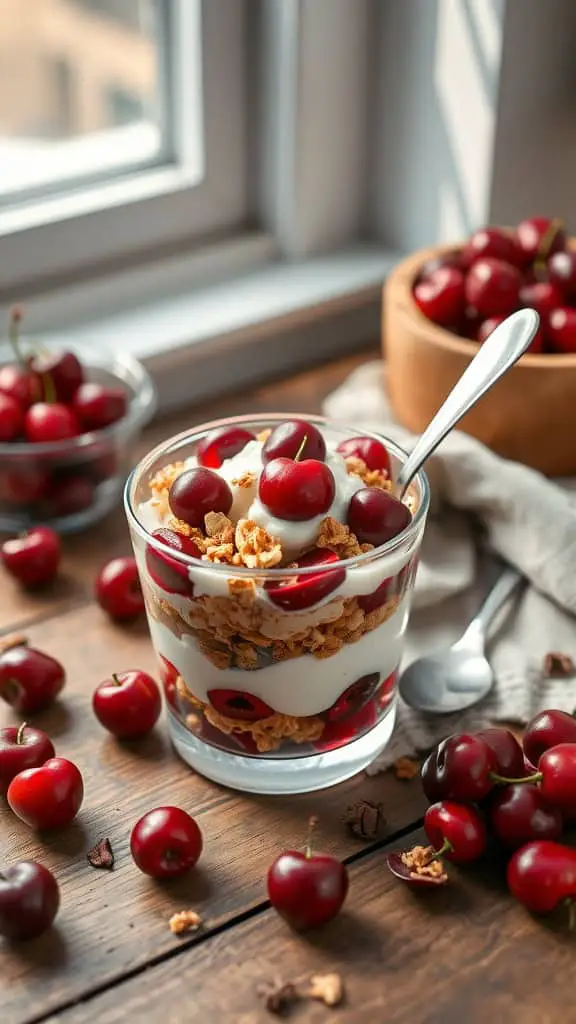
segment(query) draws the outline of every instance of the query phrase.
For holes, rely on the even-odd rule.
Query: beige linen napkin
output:
[[[370,770],[385,768],[399,756],[423,751],[456,729],[474,729],[495,721],[525,723],[539,710],[550,706],[572,711],[576,706],[576,678],[544,679],[543,664],[547,652],[556,651],[576,657],[576,480],[552,482],[527,467],[501,459],[473,438],[454,430],[431,459],[427,468],[432,488],[432,505],[418,572],[403,667],[419,656],[455,641],[472,617],[497,572],[494,555],[517,567],[527,580],[509,600],[491,628],[488,653],[497,680],[491,694],[480,704],[459,715],[433,716],[414,712],[399,700],[398,723],[392,742]],[[325,401],[324,413],[332,419],[383,432],[409,451],[416,439],[394,421],[385,392],[383,363],[373,362],[362,365]]]

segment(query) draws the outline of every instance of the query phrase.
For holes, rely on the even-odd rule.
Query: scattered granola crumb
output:
[[[374,840],[381,834],[386,824],[386,820],[383,811],[383,806],[380,802],[376,804],[369,801],[361,800],[347,808],[342,820],[354,837],[364,840]]]
[[[97,843],[87,854],[87,860],[92,867],[99,869],[112,870],[114,866],[114,855],[110,841],[107,837]]]
[[[344,997],[344,986],[340,975],[336,973],[332,973],[324,975],[316,975],[311,978],[309,987],[306,992],[307,997],[323,1001],[327,1007],[334,1007],[340,1004]]]
[[[270,568],[282,561],[282,549],[279,541],[271,536],[268,532],[253,521],[246,519],[241,519],[237,525],[235,535],[236,546],[241,558],[242,563],[249,568]]]
[[[287,1016],[293,1007],[300,999],[300,995],[295,985],[291,982],[283,983],[277,980],[275,982],[260,984],[257,989],[257,994],[263,1001],[265,1008],[271,1013],[281,1016]]]
[[[543,668],[543,674],[545,678],[567,678],[576,674],[576,666],[571,656],[558,652],[550,652],[545,656]]]
[[[254,484],[257,478],[255,472],[246,471],[243,475],[237,478],[231,480],[232,485],[237,486],[243,489],[247,489],[251,488]]]
[[[10,634],[4,637],[0,638],[0,654],[16,647],[27,646],[29,643],[28,637],[22,634],[14,633],[16,634]]]
[[[193,930],[199,929],[202,924],[202,919],[194,910],[183,910],[172,915],[169,921],[169,925],[171,932],[175,935],[181,935]]]
[[[149,485],[156,497],[169,490],[174,480],[185,470],[185,464],[182,460],[169,464],[155,474],[151,479]]]
[[[410,876],[418,878],[424,875],[436,878],[447,878],[447,874],[441,860],[435,858],[435,850],[430,846],[426,847],[418,845],[411,850],[402,852],[401,857],[402,862],[406,867],[410,869]]]
[[[392,768],[397,779],[404,780],[411,780],[420,774],[420,766],[419,762],[411,758],[405,756],[397,759],[392,766]]]

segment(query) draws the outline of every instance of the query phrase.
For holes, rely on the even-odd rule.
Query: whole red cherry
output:
[[[195,866],[201,854],[203,845],[202,834],[195,820],[185,810],[172,806],[165,806],[149,811],[137,822],[132,831],[130,841],[131,854],[137,866],[142,872],[155,878],[167,878],[181,875]]]
[[[51,926],[57,914],[60,903],[59,887],[52,873],[41,864],[29,861],[23,861],[2,869],[0,873],[0,934],[11,941],[27,940],[39,937]]]
[[[201,467],[183,471],[175,480],[170,487],[168,499],[171,510],[176,517],[196,528],[204,526],[205,516],[211,512],[229,513],[233,501],[233,495],[226,481],[213,470]]]
[[[476,802],[486,796],[494,786],[493,776],[496,772],[497,758],[493,751],[483,739],[471,734],[454,734],[441,742],[435,752],[431,754],[422,767],[422,780],[424,791],[429,800],[448,800],[460,803]]]
[[[327,512],[334,501],[335,493],[335,482],[332,472],[326,464],[318,460],[310,459],[295,461],[289,458],[279,457],[269,462],[264,466],[259,480],[258,495],[261,502],[276,518],[289,521],[306,521]]]
[[[45,732],[23,723],[19,726],[7,726],[0,729],[0,793],[5,794],[12,779],[23,770],[40,766],[47,760],[55,756],[55,751],[51,741]]]
[[[155,725],[161,711],[161,698],[160,691],[154,679],[142,670],[130,670],[113,674],[111,678],[100,683],[93,694],[93,710],[100,723],[111,733],[121,739],[131,739],[148,733]]]
[[[490,806],[490,820],[493,831],[503,844],[509,848],[515,849],[532,840],[541,839],[555,840],[560,837],[563,827],[563,819],[561,811],[546,800],[536,785],[524,783],[508,785],[496,794]]]
[[[497,259],[518,267],[524,266],[524,254],[520,248],[514,234],[501,228],[488,226],[474,232],[467,244],[462,249],[462,263],[467,269],[478,259],[488,257]]]
[[[448,801],[441,801],[429,806],[424,817],[424,829],[437,857],[442,857],[457,864],[470,862],[477,859],[484,853],[487,843],[486,830],[481,816],[474,808]]]
[[[541,260],[544,264],[553,253],[566,249],[566,235],[562,221],[544,217],[534,217],[526,219],[519,223],[516,229],[516,236],[519,247],[523,254],[523,265],[528,266],[536,260]]]
[[[509,862],[507,872],[507,883],[512,895],[531,912],[544,914],[549,913],[561,902],[574,900],[576,896],[576,850],[549,840],[537,840],[527,844],[515,852]]]
[[[498,315],[508,315],[518,306],[521,278],[518,269],[501,260],[490,258],[484,258],[474,262],[466,276],[465,283],[465,290],[466,302],[475,309],[482,318],[486,318]]]
[[[546,334],[553,351],[559,354],[572,354],[576,352],[576,309],[563,306],[552,311],[548,318],[546,326]]]
[[[6,365],[0,368],[0,391],[15,400],[24,411],[41,398],[42,391],[39,378],[23,365],[14,363]]]
[[[15,399],[0,391],[0,442],[4,443],[13,441],[23,432],[25,415],[22,407]]]
[[[44,391],[53,393],[57,402],[68,403],[72,401],[75,393],[82,383],[84,378],[84,372],[80,361],[73,352],[65,350],[55,350],[48,352],[43,352],[31,359],[31,368],[43,380],[47,382]]]
[[[262,460],[265,464],[277,458],[306,460],[311,459],[323,462],[326,455],[326,444],[320,431],[315,425],[303,420],[289,420],[277,426],[271,433],[263,445],[262,454]]]
[[[463,316],[465,307],[464,277],[461,271],[453,267],[443,266],[417,282],[414,288],[414,300],[423,315],[435,323],[448,327],[460,322]]]
[[[485,742],[494,753],[496,760],[495,772],[506,778],[521,778],[525,774],[522,748],[512,733],[507,729],[495,727],[488,727],[477,732],[476,736]]]
[[[295,930],[303,931],[325,924],[336,916],[344,903],[348,889],[348,874],[345,865],[330,854],[312,852],[310,834],[304,851],[288,850],[279,855],[269,868],[267,879],[268,896],[273,907]]]
[[[576,743],[563,743],[547,750],[539,757],[537,777],[533,781],[540,781],[540,790],[544,798],[567,813],[572,814],[576,812]]]
[[[84,792],[82,775],[75,764],[68,760],[60,757],[53,757],[45,762],[42,766],[21,771],[11,782],[7,792],[8,804],[16,815],[34,830],[41,830],[62,827],[70,823],[76,816],[82,804]]]
[[[231,458],[240,452],[250,441],[255,440],[255,434],[239,426],[217,428],[211,431],[199,442],[196,453],[199,465],[207,468],[218,469],[226,459]]]
[[[32,714],[49,706],[63,688],[65,681],[65,672],[60,662],[45,653],[30,647],[25,642],[6,648],[0,653],[0,697],[21,714]]]
[[[576,250],[571,249],[564,252],[560,251],[553,254],[548,261],[548,273],[550,281],[562,294],[565,300],[572,303],[576,298]],[[0,370],[0,389],[2,389],[1,376]],[[558,305],[563,305],[565,301],[561,301]]]
[[[131,557],[118,557],[110,560],[102,567],[97,577],[95,587],[95,596],[101,607],[114,619],[118,621],[133,619],[143,611],[145,606],[144,599],[140,583],[136,561]]]
[[[377,487],[366,487],[357,491],[350,500],[347,516],[347,524],[360,543],[368,543],[378,546],[384,544],[395,537],[408,527],[411,521],[411,514],[406,505],[389,492]]]
[[[73,396],[73,408],[84,431],[90,431],[102,429],[116,422],[126,415],[128,404],[128,398],[124,389],[117,387],[107,387],[95,382],[85,382],[80,385]]]
[[[520,290],[520,301],[523,306],[534,308],[545,322],[547,317],[555,308],[563,305],[564,299],[561,291],[552,282],[538,281],[534,282],[523,285]]]
[[[391,467],[389,454],[384,444],[377,439],[364,436],[345,439],[339,444],[336,451],[345,458],[353,457],[362,459],[370,470],[381,470],[389,478],[391,474]]]
[[[526,727],[523,737],[523,745],[524,751],[530,763],[536,765],[544,752],[552,747],[566,743],[576,743],[576,716],[559,710],[553,709],[543,711],[536,715]]]
[[[45,526],[37,526],[20,536],[6,541],[0,546],[0,557],[3,565],[10,574],[25,586],[32,588],[45,585],[53,580],[57,573],[61,555],[60,539],[55,531]]]
[[[37,402],[26,411],[24,423],[24,429],[27,441],[34,443],[44,443],[65,440],[77,436],[80,432],[80,424],[75,413],[71,407],[60,403]]]

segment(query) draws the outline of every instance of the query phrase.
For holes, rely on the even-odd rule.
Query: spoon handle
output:
[[[483,637],[494,616],[506,599],[510,595],[523,577],[515,569],[508,567],[503,571],[490,591],[480,609],[467,628],[459,643],[472,634]]]
[[[399,473],[397,480],[398,494],[402,496],[413,477],[420,467],[454,426],[500,377],[511,367],[526,350],[536,334],[539,324],[539,317],[535,310],[526,307],[513,314],[500,324],[480,347],[477,354],[456,384],[418,441]]]

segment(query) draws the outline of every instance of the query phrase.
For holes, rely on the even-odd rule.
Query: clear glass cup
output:
[[[169,439],[148,454],[134,470],[125,487],[125,507],[145,598],[150,631],[164,687],[171,738],[177,751],[192,768],[221,784],[250,792],[274,794],[307,792],[335,784],[364,769],[389,742],[396,716],[396,684],[418,558],[429,502],[426,474],[418,473],[407,495],[413,515],[408,527],[385,545],[333,563],[266,569],[201,560],[172,549],[152,533],[165,524],[158,517],[169,513],[166,491],[151,490],[151,481],[162,471],[195,455],[198,444],[215,427],[241,426],[256,435],[290,418],[287,414],[232,418],[211,423]],[[305,417],[321,429],[330,449],[359,432],[317,417]],[[407,454],[387,439],[362,432],[386,443],[395,477]]]

